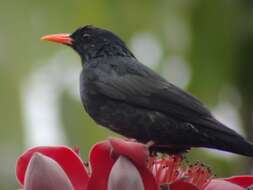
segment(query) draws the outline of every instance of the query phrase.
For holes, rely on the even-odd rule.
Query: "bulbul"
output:
[[[153,142],[152,150],[155,151],[169,153],[178,153],[183,152],[193,147],[204,147],[217,149],[253,157],[253,145],[237,133],[220,122],[216,120],[210,112],[201,102],[191,95],[170,83],[153,71],[138,61],[131,51],[127,48],[125,43],[119,37],[107,30],[98,28],[89,25],[78,29],[71,34],[55,34],[42,37],[42,39],[59,43],[64,44],[71,47],[80,55],[82,63],[82,70],[80,78],[80,92],[83,105],[88,114],[99,124],[113,131],[129,138],[133,138],[144,143]]]

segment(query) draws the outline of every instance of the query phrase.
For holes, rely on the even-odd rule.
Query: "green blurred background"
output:
[[[12,0],[0,0],[0,118],[0,189],[17,189],[18,185],[15,179],[15,160],[26,148],[34,145],[63,144],[80,147],[83,158],[86,158],[90,147],[96,142],[114,134],[96,125],[83,110],[80,102],[78,88],[78,80],[81,67],[79,58],[70,48],[40,41],[40,37],[46,34],[66,32],[72,32],[78,27],[89,24],[109,29],[122,37],[140,60],[180,87],[188,90],[208,105],[219,119],[253,141],[253,20],[253,0],[174,0],[131,0],[125,1],[109,0],[105,1],[71,0],[52,1]],[[190,160],[199,160],[209,165],[217,176],[226,176],[245,173],[249,174],[252,169],[251,160],[244,157],[210,150],[194,150],[186,157]]]

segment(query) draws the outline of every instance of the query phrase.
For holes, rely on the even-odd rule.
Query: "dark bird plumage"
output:
[[[175,86],[138,61],[121,39],[109,31],[91,26],[86,26],[77,30],[72,34],[66,37],[71,41],[64,41],[50,40],[66,44],[70,46],[77,51],[82,60],[83,69],[81,74],[80,81],[81,98],[85,109],[89,114],[97,123],[118,133],[145,143],[151,141],[156,144],[151,148],[156,151],[160,151],[169,153],[182,152],[192,147],[205,147],[217,149],[253,157],[253,145],[234,131],[215,119],[205,106],[198,100],[191,95]]]

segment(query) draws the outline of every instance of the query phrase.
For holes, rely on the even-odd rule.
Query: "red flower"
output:
[[[148,166],[152,172],[156,180],[160,187],[165,187],[162,189],[181,190],[245,190],[251,186],[253,187],[253,176],[237,176],[229,178],[219,179],[212,179],[213,177],[210,170],[205,166],[203,164],[197,163],[191,166],[183,167],[182,161],[182,157],[177,155],[171,156],[165,156],[159,159],[155,157],[149,158]]]
[[[77,153],[70,149],[64,146],[58,147],[36,147],[28,150],[17,159],[16,175],[18,180],[25,190],[40,190],[44,189],[51,190],[108,190],[118,190],[120,185],[120,190],[145,190],[157,190],[158,187],[152,174],[146,166],[146,160],[148,156],[148,152],[146,148],[143,144],[116,139],[111,139],[113,140],[104,141],[94,145],[90,153],[89,158],[90,168],[86,168]]]
[[[243,190],[253,184],[253,176],[243,176],[224,179],[213,179],[210,170],[200,164],[196,164],[188,167],[183,167],[181,163],[183,159],[179,156],[164,156],[160,158],[149,156],[147,148],[143,144],[134,142],[117,139],[113,139],[95,144],[89,154],[89,164],[84,164],[76,152],[66,147],[37,147],[30,149],[20,156],[17,162],[16,172],[18,180],[25,190],[92,190],[156,190],[160,189],[181,190]]]
[[[176,155],[170,156],[166,155],[159,159],[155,157],[151,157],[148,162],[148,167],[152,172],[159,186],[167,186],[171,188],[169,189],[176,190],[182,189],[197,190],[204,190],[207,185],[208,185],[212,178],[212,174],[208,168],[199,163],[197,163],[194,165],[186,167],[184,167],[182,163],[183,159],[181,155]]]

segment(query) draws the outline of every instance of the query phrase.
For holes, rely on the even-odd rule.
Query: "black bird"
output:
[[[143,143],[154,142],[152,150],[169,153],[176,153],[183,152],[192,147],[204,147],[222,150],[253,157],[253,145],[237,133],[220,122],[215,119],[210,112],[201,102],[191,95],[170,83],[149,68],[139,62],[121,39],[108,30],[97,28],[89,25],[78,29],[73,34],[57,34],[44,36],[42,39],[60,43],[70,46],[80,55],[83,67],[80,78],[80,92],[83,105],[88,114],[99,124],[129,138],[133,138]]]

